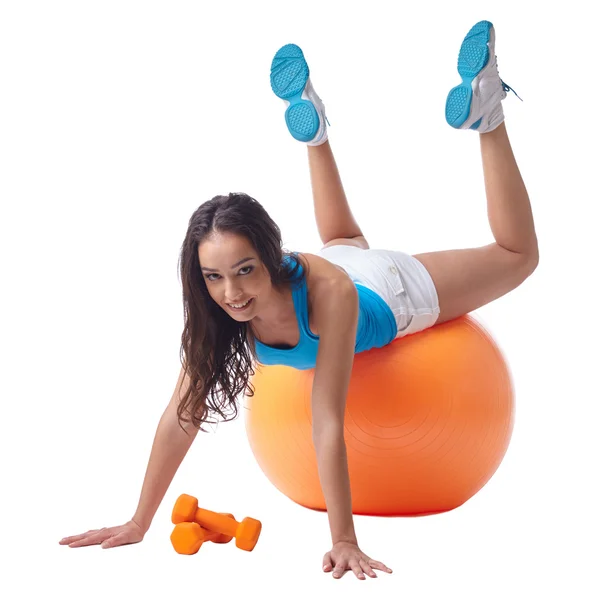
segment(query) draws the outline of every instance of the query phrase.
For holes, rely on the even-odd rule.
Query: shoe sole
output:
[[[271,88],[278,97],[290,103],[285,112],[285,118],[288,129],[294,138],[303,142],[308,142],[314,138],[319,128],[319,116],[312,102],[301,98],[309,77],[310,72],[302,51],[296,44],[288,44],[279,49],[272,60],[270,76]]]
[[[470,116],[473,91],[472,85],[473,81],[487,64],[489,59],[489,52],[488,43],[490,39],[490,31],[493,25],[488,21],[481,21],[474,25],[463,40],[458,57],[458,71],[462,79],[461,84],[451,89],[447,97],[445,110],[446,122],[454,128],[460,128]],[[476,129],[479,125],[481,120],[471,125],[470,129]]]

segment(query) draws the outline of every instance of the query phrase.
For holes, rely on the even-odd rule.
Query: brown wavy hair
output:
[[[210,417],[215,415],[225,422],[238,417],[237,399],[242,391],[251,397],[255,391],[249,379],[254,375],[253,362],[257,360],[254,339],[248,322],[239,322],[229,316],[209,295],[199,262],[198,247],[212,233],[232,233],[245,236],[254,248],[268,271],[273,285],[279,287],[301,280],[306,275],[307,263],[300,255],[283,249],[280,229],[257,200],[243,193],[231,193],[227,196],[219,195],[205,202],[192,214],[181,250],[179,261],[184,311],[184,328],[181,338],[180,359],[190,384],[181,399],[177,411],[179,422],[192,422],[194,427],[203,431],[202,423],[218,423]],[[306,270],[299,276],[300,264]],[[283,260],[289,256],[293,260]]]

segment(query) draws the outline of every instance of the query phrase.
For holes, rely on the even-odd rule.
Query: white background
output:
[[[4,554],[0,595],[11,598],[202,597],[215,592],[225,597],[302,598],[339,592],[355,599],[371,592],[381,598],[529,598],[543,595],[598,598],[597,566],[599,425],[597,283],[598,126],[597,29],[584,3],[490,2],[240,2],[34,2],[2,1],[0,13],[0,166],[2,478],[1,517]],[[242,417],[198,438],[182,465],[143,543],[109,550],[58,546],[61,537],[127,521],[135,510],[156,425],[172,393],[179,370],[179,347],[183,318],[177,260],[189,218],[199,204],[217,194],[241,190],[258,199],[281,226],[285,248],[315,253],[321,245],[313,219],[306,147],[290,138],[284,123],[284,105],[269,89],[269,68],[274,51],[290,41],[301,45],[311,68],[311,80],[327,106],[331,142],[354,214],[372,245],[411,253],[488,244],[492,239],[487,221],[478,134],[452,130],[443,119],[446,93],[460,81],[455,67],[460,43],[471,26],[483,18],[495,23],[500,75],[525,101],[510,94],[504,103],[507,129],[533,205],[541,257],[539,268],[519,289],[474,313],[495,338],[508,359],[517,393],[517,418],[511,445],[496,475],[473,499],[451,513],[416,519],[355,517],[360,546],[367,554],[392,566],[394,574],[359,582],[351,572],[338,581],[321,571],[321,559],[331,545],[326,515],[303,509],[277,491],[260,471],[248,446]],[[193,557],[177,556],[169,542],[172,502],[183,492],[198,496],[205,508],[262,519],[264,532],[253,553],[210,544]]]

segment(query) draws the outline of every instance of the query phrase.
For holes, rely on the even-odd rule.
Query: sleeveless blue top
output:
[[[265,365],[285,365],[301,370],[315,368],[319,341],[319,336],[312,333],[309,328],[306,279],[304,275],[302,265],[298,262],[298,275],[292,283],[292,293],[295,311],[300,331],[300,338],[298,344],[292,348],[282,349],[267,345],[255,339],[257,358],[259,362]],[[397,333],[397,325],[391,309],[377,293],[354,280],[358,292],[359,304],[359,309],[355,348],[355,353],[359,353],[375,347],[382,347],[394,340]]]

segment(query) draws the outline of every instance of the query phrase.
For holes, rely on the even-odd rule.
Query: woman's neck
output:
[[[251,326],[255,326],[264,329],[272,329],[284,326],[289,323],[290,319],[295,318],[295,312],[291,287],[288,283],[280,290],[274,289],[272,296],[268,305],[262,312],[254,317],[250,322]]]

